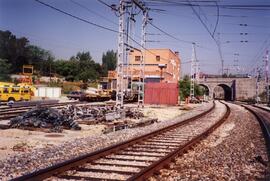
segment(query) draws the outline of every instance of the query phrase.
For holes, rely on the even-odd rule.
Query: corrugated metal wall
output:
[[[176,83],[146,83],[145,88],[145,104],[157,104],[174,105],[178,104],[178,84]]]

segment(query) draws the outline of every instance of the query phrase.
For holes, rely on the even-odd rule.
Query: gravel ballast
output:
[[[222,125],[208,137],[186,153],[180,157],[178,157],[174,163],[170,164],[169,169],[164,169],[160,170],[160,174],[154,176],[148,179],[152,181],[157,180],[182,180],[184,181],[197,180],[253,180],[264,179],[267,169],[257,158],[261,157],[267,162],[267,154],[264,139],[259,124],[254,116],[242,107],[233,104],[229,104],[232,112],[227,121]]]
[[[174,119],[153,124],[146,127],[123,130],[107,134],[89,137],[71,140],[60,145],[54,146],[50,146],[46,148],[42,148],[36,149],[30,152],[24,153],[18,153],[18,155],[9,158],[5,160],[0,160],[0,177],[4,180],[8,180],[15,177],[37,170],[41,169],[77,156],[91,152],[122,141],[133,138],[176,123],[199,114],[208,109],[212,106],[212,103],[205,103],[200,106]]]

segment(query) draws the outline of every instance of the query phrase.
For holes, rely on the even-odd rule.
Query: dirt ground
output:
[[[104,134],[102,132],[106,126],[101,124],[94,125],[90,125],[80,124],[83,130],[77,131],[69,130],[65,130],[61,133],[47,133],[40,131],[33,131],[17,129],[12,129],[0,130],[0,160],[4,159],[13,155],[19,152],[31,151],[32,149],[39,148],[47,147],[55,145],[78,138],[82,138],[100,134]],[[180,110],[178,106],[173,106],[169,107],[165,106],[147,106],[141,110],[144,114],[146,118],[158,118],[158,121],[164,121],[169,120],[188,111],[186,110]],[[191,109],[200,105],[194,105],[190,104],[187,109]]]

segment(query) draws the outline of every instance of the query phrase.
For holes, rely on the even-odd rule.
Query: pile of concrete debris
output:
[[[87,118],[88,120],[103,121],[111,121],[120,119],[129,118],[138,119],[144,117],[144,114],[137,109],[135,108],[129,108],[119,109],[113,106],[97,107],[95,107],[87,105],[81,106],[72,105],[68,105],[63,108],[60,111],[63,115],[67,115],[74,120],[82,119]]]
[[[16,118],[11,119],[10,124],[10,128],[20,128],[24,129],[31,128],[48,128],[52,132],[60,132],[64,129],[81,130],[81,128],[75,120],[81,120],[85,119],[91,122],[100,122],[104,121],[106,122],[111,121],[128,118],[138,119],[144,117],[143,113],[136,109],[127,108],[123,109],[118,109],[114,106],[96,107],[91,106],[87,105],[82,106],[78,106],[70,104],[60,109],[56,109],[52,108],[38,106],[34,108],[20,116],[14,117]]]
[[[20,116],[18,116],[10,120],[10,127],[13,128],[20,128],[25,129],[33,127],[36,128],[46,128],[50,129],[51,132],[62,132],[63,128],[68,129],[77,130],[81,130],[81,128],[78,124],[78,123],[73,120],[69,115],[63,114],[59,111],[56,109],[45,107],[40,107],[38,106]]]

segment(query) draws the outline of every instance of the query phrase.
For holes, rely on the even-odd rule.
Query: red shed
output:
[[[177,105],[178,103],[178,84],[176,83],[146,83],[145,86],[145,104],[158,104],[173,105]]]

